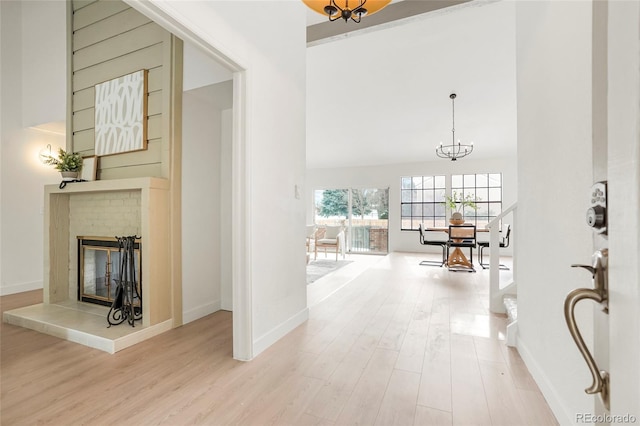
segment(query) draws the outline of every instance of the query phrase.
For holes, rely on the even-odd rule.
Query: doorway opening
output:
[[[183,323],[187,323],[220,310],[233,311],[232,286],[232,255],[225,248],[231,246],[232,201],[231,196],[232,169],[233,73],[206,53],[186,40],[183,46],[182,140],[182,279]]]

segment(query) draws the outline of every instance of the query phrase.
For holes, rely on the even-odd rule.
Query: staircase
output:
[[[517,286],[515,281],[500,283],[500,275],[499,258],[500,254],[499,237],[499,229],[500,221],[508,214],[513,213],[512,222],[512,229],[516,230],[515,212],[517,209],[517,203],[514,203],[487,224],[486,228],[489,229],[490,277],[489,295],[490,301],[490,311],[496,313],[507,313],[508,323],[506,331],[506,345],[512,347],[516,346],[517,324]],[[516,278],[515,272],[516,266],[515,260],[517,248],[514,240],[513,251],[514,262],[512,268],[514,272],[513,278]]]
[[[506,329],[506,345],[512,347],[516,347],[517,323],[517,295],[505,295],[503,298],[503,302],[504,306],[507,316],[508,321]]]

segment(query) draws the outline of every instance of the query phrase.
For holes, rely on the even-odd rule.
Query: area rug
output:
[[[326,275],[341,268],[346,265],[353,262],[349,260],[338,260],[338,261],[330,259],[320,259],[316,260],[313,260],[308,263],[306,268],[307,272],[307,284],[310,284],[316,281]]]

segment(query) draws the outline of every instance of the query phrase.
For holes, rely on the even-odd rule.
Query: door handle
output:
[[[588,265],[576,264],[572,264],[571,267],[576,267],[583,268],[587,270],[592,273],[592,278],[595,278],[596,270],[594,267]]]
[[[594,394],[599,393],[602,401],[606,409],[609,410],[609,374],[605,371],[599,369],[592,355],[586,345],[578,327],[575,317],[575,307],[577,303],[583,300],[592,300],[604,305],[603,312],[608,313],[607,303],[608,297],[607,272],[607,249],[595,251],[593,258],[593,266],[581,265],[572,265],[572,267],[581,267],[587,269],[592,273],[593,282],[595,288],[591,289],[585,288],[579,288],[572,291],[567,295],[564,304],[564,313],[569,331],[586,363],[593,377],[593,383],[584,391],[588,394]]]

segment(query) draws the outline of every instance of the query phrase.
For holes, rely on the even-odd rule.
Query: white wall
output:
[[[517,266],[519,339],[518,349],[561,425],[577,422],[575,414],[580,412],[593,413],[593,397],[585,394],[582,390],[591,383],[589,372],[567,330],[563,313],[564,298],[573,288],[590,284],[589,275],[569,267],[573,263],[590,263],[592,251],[592,232],[585,224],[584,218],[592,179],[591,60],[591,2],[517,2],[518,159],[518,200],[517,221],[519,225]],[[591,305],[575,312],[584,337],[592,335]]]
[[[253,357],[307,318],[304,239],[305,233],[303,200],[295,198],[294,185],[303,185],[305,170],[305,70],[306,48],[305,6],[299,2],[169,2],[153,1],[155,6],[190,29],[196,34],[246,69],[248,96],[246,108],[247,114],[247,141],[250,181],[249,202],[250,206],[249,223],[251,262],[250,272],[251,288]],[[240,240],[232,244],[244,244]]]
[[[189,43],[185,43],[183,50],[183,90],[187,91],[229,80],[232,78],[232,73],[204,52]]]
[[[66,119],[67,62],[66,45],[67,41],[66,32],[66,2],[36,0],[38,1],[20,1],[22,8],[22,49],[24,53],[21,58],[22,70],[22,104],[23,127],[38,125],[45,123],[62,121]]]
[[[205,96],[198,96],[198,90],[183,93],[183,118],[182,153],[183,157],[182,178],[182,261],[183,323],[187,323],[220,309],[220,185],[221,119],[220,110],[216,109],[209,98]]]
[[[307,169],[305,200],[307,204],[307,223],[314,223],[314,191],[323,189],[340,188],[389,188],[389,251],[427,252],[439,249],[427,248],[419,244],[417,231],[400,231],[400,189],[401,177],[406,176],[436,175],[443,174],[503,173],[503,208],[508,207],[517,200],[517,183],[516,158],[487,159],[473,160],[473,154],[469,157],[453,162],[442,159],[441,161],[360,167],[328,169]]]
[[[7,29],[7,25],[4,21],[4,17],[7,16],[7,12],[4,12],[1,3],[0,6],[0,205],[1,207],[3,198],[2,179],[2,170],[3,156],[1,143],[4,138],[3,128],[4,116],[4,112],[9,105],[3,106],[6,93],[5,83],[2,77],[9,68],[7,62],[3,58],[3,52],[5,52],[5,48],[4,44],[7,40],[7,36],[3,36],[3,29]],[[3,259],[2,252],[3,220],[3,210],[0,206],[0,296],[1,294],[3,280],[2,267]]]
[[[232,213],[230,206],[232,202],[232,189],[231,185],[232,175],[231,163],[232,159],[232,120],[233,116],[232,109],[226,109],[221,111],[222,127],[222,137],[221,156],[220,173],[222,185],[220,194],[221,210],[221,228],[220,232],[221,242],[221,248],[220,259],[221,267],[220,271],[221,289],[221,309],[229,311],[233,311],[232,264],[232,257],[229,249],[232,245],[232,237],[231,233]]]
[[[0,275],[0,295],[42,288],[43,272],[43,185],[60,182],[59,174],[52,167],[42,165],[38,159],[38,152],[49,143],[54,149],[65,146],[65,135],[24,127],[28,125],[60,120],[59,111],[65,112],[64,96],[59,97],[59,90],[66,91],[65,2],[0,2],[2,21],[0,27],[2,33],[0,86],[2,106],[0,144],[1,155],[0,178]],[[46,49],[35,48],[35,34],[50,41],[46,44]],[[43,26],[41,20],[46,16],[50,17],[48,24]]]

